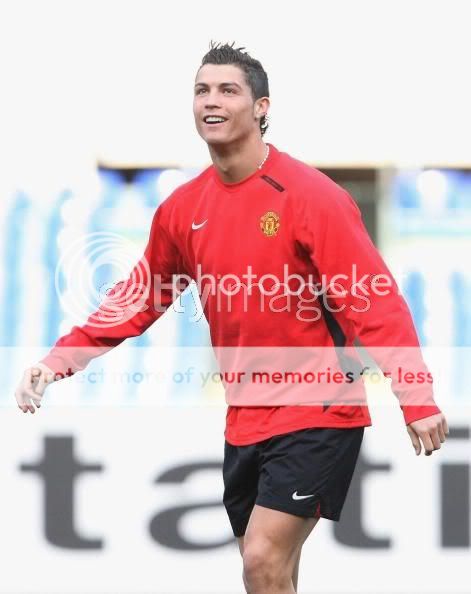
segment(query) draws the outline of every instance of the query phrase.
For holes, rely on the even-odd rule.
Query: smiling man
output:
[[[256,362],[272,383],[224,382],[228,404],[223,468],[224,504],[242,555],[244,583],[249,594],[291,594],[296,591],[301,547],[320,518],[339,521],[358,457],[365,427],[372,424],[366,404],[340,402],[339,396],[365,394],[361,374],[342,354],[358,340],[367,349],[377,349],[375,359],[383,371],[391,377],[392,389],[400,401],[407,429],[417,456],[423,447],[427,456],[441,447],[448,429],[445,418],[434,402],[431,381],[413,381],[413,377],[429,378],[408,308],[389,270],[365,230],[358,207],[348,193],[324,175],[263,141],[270,102],[267,76],[261,64],[242,49],[227,45],[212,45],[195,77],[193,108],[197,131],[207,145],[213,164],[191,181],[181,186],[156,210],[144,256],[126,282],[120,283],[85,324],[60,339],[45,360],[27,370],[15,396],[24,413],[39,405],[47,383],[83,369],[92,358],[143,332],[164,313],[177,297],[171,288],[175,274],[188,280],[205,276],[199,288],[204,310],[221,367],[243,378]],[[104,313],[122,301],[143,268],[150,270],[140,308],[124,307],[122,317],[107,323]],[[330,365],[313,375],[312,347],[333,351],[341,370],[336,377]],[[292,383],[295,371],[299,378],[327,377],[322,387]],[[211,282],[223,278],[231,283],[211,291]],[[406,383],[402,380],[404,363],[413,367]],[[292,360],[291,346],[308,354]],[[346,376],[341,389],[329,378]],[[310,307],[299,312],[299,300]],[[320,293],[311,289],[326,285]],[[290,376],[289,385],[279,380]]]
[[[266,121],[269,105],[267,77],[262,68],[255,69],[246,54],[239,53],[247,58],[244,72],[237,63],[227,63],[230,54],[227,47],[215,48],[206,55],[196,77],[194,96],[194,112],[196,127],[200,135],[207,144],[214,165],[217,169],[222,181],[228,183],[236,183],[253,173],[254,162],[259,167],[263,165],[264,159],[268,156],[269,147],[263,142],[262,137],[268,125]]]

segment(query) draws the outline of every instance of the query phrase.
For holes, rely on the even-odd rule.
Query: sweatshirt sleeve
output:
[[[298,207],[295,224],[297,240],[307,252],[325,287],[334,288],[333,297],[328,299],[333,312],[342,310],[334,314],[346,335],[358,339],[386,375],[391,378],[391,389],[398,398],[406,424],[441,412],[433,400],[432,377],[423,360],[419,342],[410,311],[390,271],[370,238],[362,220],[360,209],[348,193],[326,176],[317,171],[319,178],[312,188],[308,186],[297,201]],[[413,370],[413,375],[401,374],[401,370]],[[379,292],[377,283],[380,278],[383,283]],[[416,376],[423,381],[415,381]]]
[[[107,352],[121,343],[127,338],[139,336],[166,311],[176,296],[171,287],[173,274],[183,274],[180,255],[169,234],[163,221],[163,205],[160,205],[154,214],[149,237],[143,256],[136,264],[127,279],[114,285],[96,311],[90,315],[84,325],[73,327],[69,333],[59,338],[46,357],[40,361],[55,372],[56,379],[62,379],[84,369],[92,359]]]

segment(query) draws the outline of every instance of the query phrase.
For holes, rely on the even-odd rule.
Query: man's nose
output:
[[[206,97],[205,107],[208,108],[220,107],[220,103],[219,96],[217,90],[213,91],[209,91]]]

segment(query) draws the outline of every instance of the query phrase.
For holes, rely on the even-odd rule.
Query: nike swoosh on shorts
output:
[[[316,494],[304,495],[298,495],[296,490],[292,495],[292,499],[295,500],[300,500],[312,497],[316,496],[314,495]]]

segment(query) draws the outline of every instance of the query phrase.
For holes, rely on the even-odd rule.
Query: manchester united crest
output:
[[[280,218],[278,214],[272,211],[267,211],[260,219],[260,227],[262,231],[266,236],[271,237],[275,236],[278,232],[280,225]]]

